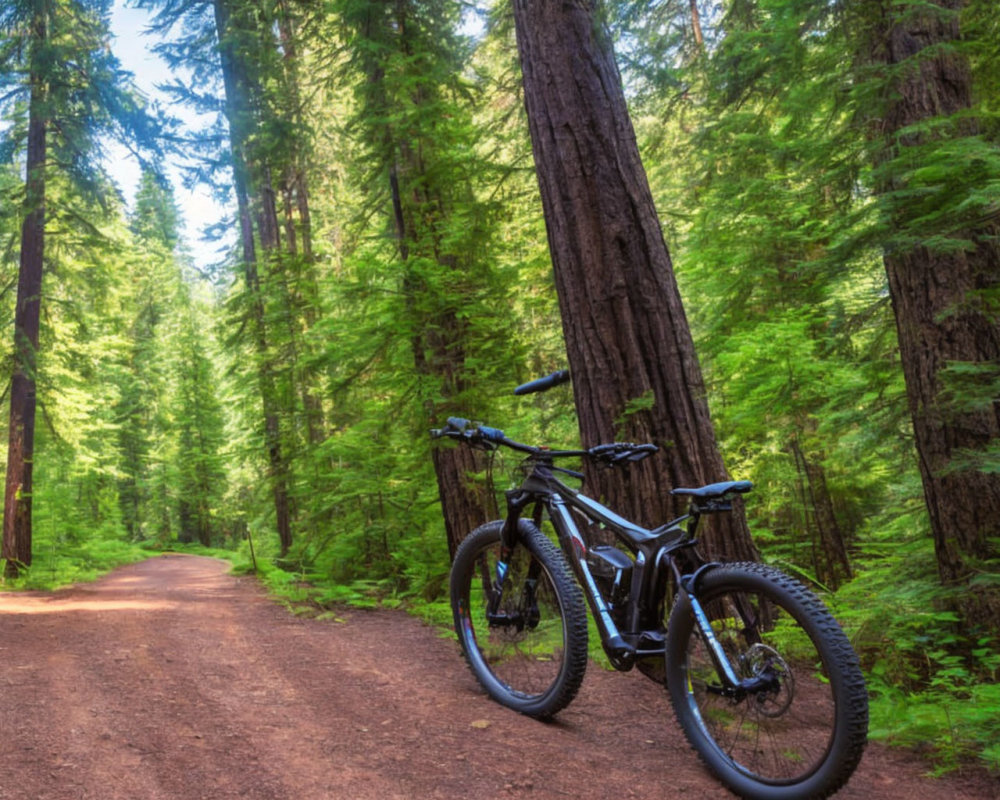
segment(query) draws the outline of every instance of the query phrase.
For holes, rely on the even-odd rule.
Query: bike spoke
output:
[[[476,532],[463,547],[453,575],[453,601],[457,603],[456,623],[470,666],[491,695],[506,704],[536,716],[550,716],[571,700],[578,688],[586,665],[586,618],[582,598],[556,548],[533,528],[531,544],[518,544],[506,557],[506,566],[496,569],[501,554],[500,523],[493,523]]]
[[[721,642],[736,675],[747,680],[764,673],[778,686],[735,696],[722,690],[706,645],[698,635],[687,656],[691,696],[707,733],[736,767],[760,779],[777,783],[795,781],[815,770],[825,760],[835,722],[835,705],[827,681],[816,669],[821,660],[813,645],[784,610],[773,604],[762,614],[761,598],[744,594],[717,598],[706,604],[716,638]],[[771,618],[766,629],[755,622],[762,615]],[[736,609],[752,622],[746,627]]]

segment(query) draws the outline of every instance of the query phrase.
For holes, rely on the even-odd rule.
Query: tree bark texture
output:
[[[889,251],[884,255],[925,496],[934,538],[940,577],[945,586],[966,587],[991,560],[994,568],[1000,555],[996,538],[1000,523],[1000,474],[984,472],[967,463],[1000,443],[1000,398],[978,408],[963,408],[949,393],[942,370],[954,362],[995,369],[1000,362],[1000,322],[995,305],[1000,283],[1000,221],[994,217],[952,235],[968,243],[961,251],[939,252],[923,246]],[[901,148],[921,141],[912,134],[899,135],[904,128],[931,118],[961,113],[972,105],[972,76],[966,59],[947,46],[959,40],[958,13],[965,0],[932,0],[944,13],[913,13],[913,9],[897,8],[887,13],[885,34],[877,44],[875,58],[891,66],[910,65],[899,70],[881,132],[889,158]],[[1000,591],[994,586],[980,586],[962,593],[960,602],[967,620],[1000,629]],[[975,122],[968,122],[968,133],[974,133]],[[885,191],[901,187],[887,184]]]
[[[704,47],[704,38],[702,29],[700,12],[698,6],[698,0],[690,0],[690,9],[692,36],[696,51],[701,52]]]
[[[33,56],[30,71],[30,98],[24,217],[22,228],[18,286],[14,324],[14,366],[10,390],[10,416],[3,527],[2,556],[6,561],[5,574],[16,578],[21,566],[30,566],[32,558],[32,506],[37,353],[40,327],[40,307],[45,239],[45,166],[47,146],[47,119],[44,112],[47,98],[47,87],[34,57],[42,47],[48,35],[44,11],[39,7],[32,21]]]
[[[514,0],[514,12],[525,99],[582,439],[585,447],[613,440],[651,441],[661,447],[661,454],[625,471],[612,470],[588,475],[586,488],[629,517],[646,525],[658,525],[680,512],[669,494],[670,487],[697,486],[727,478],[709,414],[703,379],[638,148],[609,39],[601,24],[594,0]],[[706,528],[705,540],[712,557],[753,560],[756,555],[741,509],[732,515],[717,515]]]

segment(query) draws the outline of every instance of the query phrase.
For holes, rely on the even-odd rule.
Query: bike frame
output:
[[[481,425],[472,426],[467,419],[448,418],[449,429],[432,431],[433,436],[445,435],[468,440],[490,451],[502,445],[529,455],[532,471],[520,487],[506,492],[507,513],[501,533],[501,546],[486,612],[489,626],[538,624],[530,607],[525,616],[514,619],[499,610],[512,552],[518,542],[520,517],[526,508],[534,504],[533,521],[540,527],[543,512],[547,512],[568,562],[582,588],[598,628],[605,652],[614,668],[625,672],[638,664],[646,675],[656,678],[667,654],[664,621],[669,589],[679,592],[689,605],[722,684],[721,693],[737,698],[766,687],[767,681],[761,678],[739,679],[716,636],[696,595],[701,576],[719,565],[694,556],[695,570],[682,574],[675,554],[696,544],[695,534],[701,514],[732,510],[726,495],[730,492],[742,493],[752,488],[748,482],[729,482],[709,485],[698,489],[675,489],[673,493],[692,495],[689,513],[654,529],[647,529],[628,520],[554,477],[554,470],[582,479],[584,474],[553,465],[556,458],[601,455],[610,465],[641,459],[657,449],[654,445],[608,444],[585,450],[555,451],[521,444],[507,438],[501,430]],[[588,545],[572,516],[573,511],[613,532],[634,556],[623,631],[618,625],[587,563]],[[534,589],[540,576],[541,564],[534,560],[529,567],[523,597],[533,606]],[[749,629],[755,621],[744,609],[736,609]]]
[[[639,526],[557,479],[552,473],[553,468],[580,477],[578,473],[552,466],[552,457],[576,454],[569,450],[565,453],[554,452],[535,462],[532,472],[520,488],[506,492],[507,514],[502,534],[502,556],[497,565],[493,600],[499,605],[509,554],[517,542],[518,521],[525,509],[534,504],[535,523],[539,525],[543,509],[548,513],[562,549],[583,590],[599,631],[604,651],[616,670],[627,671],[643,660],[660,661],[666,653],[663,621],[670,578],[676,588],[686,594],[692,605],[699,629],[707,644],[727,690],[735,692],[750,690],[734,673],[695,595],[698,579],[706,570],[716,566],[715,562],[701,564],[695,572],[682,575],[674,555],[680,550],[694,546],[699,513],[695,511],[652,530]],[[620,629],[587,563],[588,545],[573,516],[574,511],[609,530],[634,556],[625,627]],[[529,574],[529,581],[538,578]]]

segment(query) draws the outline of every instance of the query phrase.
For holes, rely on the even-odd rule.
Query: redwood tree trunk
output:
[[[588,476],[587,487],[629,517],[647,525],[661,524],[679,511],[669,494],[670,487],[691,486],[727,479],[709,415],[702,376],[636,141],[611,45],[599,19],[594,0],[514,0],[514,12],[528,117],[582,439],[585,447],[612,440],[652,441],[661,447],[661,454],[626,471],[610,470]],[[742,511],[716,518],[705,535],[713,557],[749,559],[757,558]]]
[[[30,566],[32,558],[32,482],[36,401],[36,357],[39,341],[41,292],[45,234],[45,173],[47,122],[44,113],[47,87],[32,63],[26,174],[25,214],[22,229],[18,287],[14,325],[14,368],[10,390],[10,417],[3,528],[2,556],[6,561],[5,573],[9,577],[17,577],[20,566]],[[32,22],[32,34],[36,52],[45,40],[47,31],[44,11],[38,10]]]
[[[967,242],[965,248],[934,251],[922,246],[889,250],[884,258],[894,312],[925,497],[934,538],[940,577],[944,585],[963,588],[991,562],[994,569],[1000,554],[996,538],[1000,523],[1000,474],[979,471],[974,460],[1000,445],[1000,403],[997,398],[976,407],[963,407],[950,398],[941,372],[952,362],[995,370],[1000,361],[1000,324],[994,299],[1000,286],[1000,228],[995,217],[951,234],[954,240]],[[882,40],[876,43],[875,59],[893,67],[907,61],[911,67],[901,70],[881,130],[888,160],[904,147],[926,141],[911,134],[899,136],[901,129],[934,117],[952,115],[969,109],[972,103],[972,76],[966,59],[947,46],[959,40],[958,13],[965,0],[931,0],[944,12],[918,14],[904,7],[886,16],[887,24]],[[1000,628],[1000,589],[989,583],[961,593],[961,606],[967,621]],[[904,187],[900,178],[881,186],[883,194]],[[905,207],[894,212],[894,225],[905,226]],[[967,122],[966,133],[974,134],[975,122]]]

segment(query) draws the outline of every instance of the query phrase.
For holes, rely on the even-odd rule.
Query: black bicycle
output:
[[[702,515],[730,511],[733,497],[751,491],[750,481],[732,481],[671,491],[690,500],[688,513],[653,530],[637,525],[559,480],[555,472],[581,479],[583,474],[555,463],[577,457],[594,466],[623,467],[658,451],[653,444],[609,443],[583,450],[550,450],[513,441],[498,429],[451,417],[446,426],[431,433],[493,452],[501,446],[524,454],[527,476],[520,486],[506,493],[507,519],[486,524],[471,532],[457,550],[449,579],[455,629],[469,665],[482,686],[496,701],[533,717],[550,718],[573,700],[582,682],[588,658],[587,600],[609,662],[621,672],[636,668],[666,687],[687,740],[718,779],[737,795],[768,800],[830,796],[847,781],[858,764],[867,741],[868,695],[856,655],[836,620],[813,593],[779,570],[757,563],[716,563],[700,557],[695,534]],[[540,391],[570,380],[565,370],[516,388],[516,395]],[[595,527],[610,531],[617,546],[592,542]],[[550,520],[562,551],[542,531],[543,514]]]

